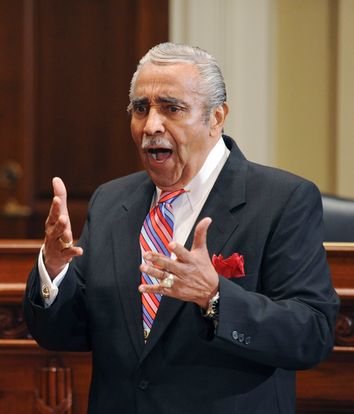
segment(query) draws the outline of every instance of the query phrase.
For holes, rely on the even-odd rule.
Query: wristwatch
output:
[[[217,319],[219,312],[219,296],[220,298],[219,291],[209,300],[208,307],[204,313],[203,312],[203,316],[213,321]]]

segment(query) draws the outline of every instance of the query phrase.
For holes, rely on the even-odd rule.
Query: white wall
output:
[[[320,190],[354,198],[354,0],[170,0],[170,40],[200,46],[215,56],[221,65],[226,82],[230,112],[225,131],[237,141],[247,158],[265,164],[279,166],[315,181],[319,185]]]
[[[339,194],[350,197],[354,197],[354,0],[340,0],[339,6],[338,55],[338,92],[337,99],[338,101],[337,120],[337,190]]]
[[[195,45],[203,48],[216,57],[220,64],[224,75],[227,89],[230,112],[225,131],[237,141],[242,150],[248,158],[261,163],[269,164],[273,163],[274,157],[274,101],[275,87],[274,78],[275,74],[273,61],[274,43],[273,23],[275,10],[274,0],[170,0],[170,41]]]

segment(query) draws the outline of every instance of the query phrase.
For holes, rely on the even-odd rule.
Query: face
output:
[[[171,191],[182,188],[187,185],[198,172],[211,149],[215,144],[220,136],[222,126],[217,125],[215,111],[206,120],[203,97],[200,93],[200,79],[198,71],[192,64],[184,63],[165,65],[155,65],[147,62],[142,68],[137,78],[131,105],[131,132],[144,166],[155,184],[164,191]]]

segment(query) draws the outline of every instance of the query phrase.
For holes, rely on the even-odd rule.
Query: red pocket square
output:
[[[233,277],[237,278],[245,276],[244,269],[244,257],[238,253],[234,253],[229,257],[225,259],[220,253],[217,257],[215,254],[212,257],[212,262],[217,273],[227,278],[231,278]]]

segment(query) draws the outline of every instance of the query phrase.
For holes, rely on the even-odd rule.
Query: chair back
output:
[[[354,242],[354,200],[326,194],[322,194],[323,212],[324,217],[325,239],[326,242]]]

